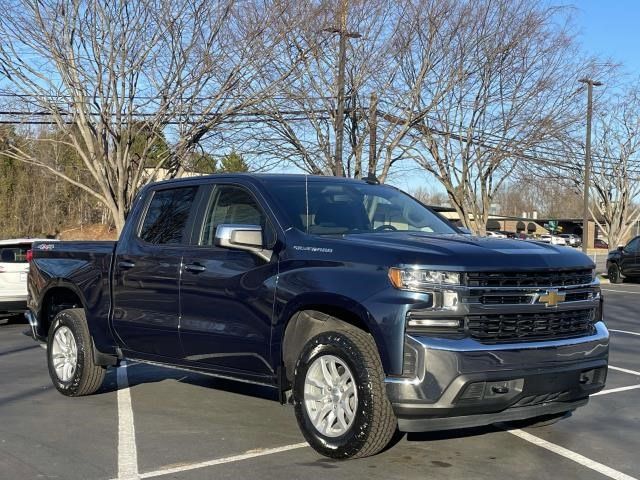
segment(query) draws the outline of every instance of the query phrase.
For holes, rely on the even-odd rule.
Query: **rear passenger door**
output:
[[[181,315],[180,332],[186,360],[203,364],[214,369],[260,376],[273,374],[269,359],[271,335],[271,324],[277,268],[277,260],[275,256],[268,261],[250,252],[219,247],[214,244],[216,228],[223,224],[260,225],[263,229],[266,245],[275,242],[275,232],[265,210],[254,194],[245,185],[217,184],[212,187],[202,215],[203,220],[196,226],[193,245],[185,250],[181,283]]]
[[[139,353],[179,358],[183,355],[179,337],[179,278],[183,250],[190,239],[198,191],[198,186],[181,186],[155,189],[147,197],[147,204],[139,222],[117,246],[113,278],[113,327],[126,349]]]

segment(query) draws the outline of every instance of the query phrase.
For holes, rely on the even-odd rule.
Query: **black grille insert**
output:
[[[485,305],[503,305],[526,304],[531,304],[534,299],[532,295],[521,294],[517,293],[512,293],[496,294],[495,291],[490,293],[483,293],[479,298],[479,302]],[[588,291],[581,291],[579,292],[563,292],[565,296],[564,302],[581,301],[585,301],[591,298],[592,293]]]
[[[556,287],[582,285],[590,284],[592,281],[592,271],[589,269],[579,269],[581,270],[559,271],[523,272],[470,272],[465,274],[464,278],[466,286],[473,287]]]
[[[584,309],[582,310],[556,311],[532,313],[474,315],[466,317],[466,328],[470,336],[482,342],[494,343],[505,341],[529,341],[541,339],[551,339],[564,338],[587,335],[593,332],[594,309]]]

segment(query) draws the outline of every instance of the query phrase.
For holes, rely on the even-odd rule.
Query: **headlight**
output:
[[[443,286],[460,285],[460,273],[454,272],[432,270],[408,268],[399,268],[391,267],[388,274],[391,282],[395,288],[416,291],[423,291],[432,289],[435,286]]]

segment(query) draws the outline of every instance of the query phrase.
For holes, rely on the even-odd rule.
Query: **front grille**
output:
[[[483,293],[479,298],[479,302],[485,305],[506,305],[527,304],[531,304],[535,297],[533,295],[529,295],[513,293],[498,294],[492,293]],[[588,291],[583,291],[579,292],[566,292],[564,302],[585,301],[592,298],[592,293]]]
[[[592,271],[589,269],[579,269],[581,270],[557,271],[521,272],[471,272],[467,273],[463,276],[465,285],[469,287],[512,287],[516,288],[521,287],[557,287],[583,285],[592,283]]]
[[[465,320],[466,328],[471,337],[485,343],[541,340],[573,337],[586,335],[593,332],[594,309],[583,309],[581,310],[558,311],[531,313],[474,315],[467,316]]]

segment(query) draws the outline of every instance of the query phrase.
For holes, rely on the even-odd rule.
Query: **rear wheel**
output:
[[[53,383],[57,390],[68,396],[81,396],[91,394],[98,390],[102,383],[105,375],[105,368],[94,364],[91,339],[86,323],[85,315],[83,309],[70,309],[59,312],[54,319],[49,330],[47,346],[47,354],[49,373]]]
[[[613,264],[609,267],[608,272],[608,277],[610,282],[614,284],[617,284],[622,283],[622,280],[620,272],[618,265],[614,264]]]
[[[376,454],[387,446],[396,432],[397,422],[384,388],[384,374],[375,343],[370,335],[358,329],[349,327],[321,333],[309,340],[303,349],[296,364],[293,393],[297,421],[306,439],[315,450],[328,457],[340,459],[364,457]]]

